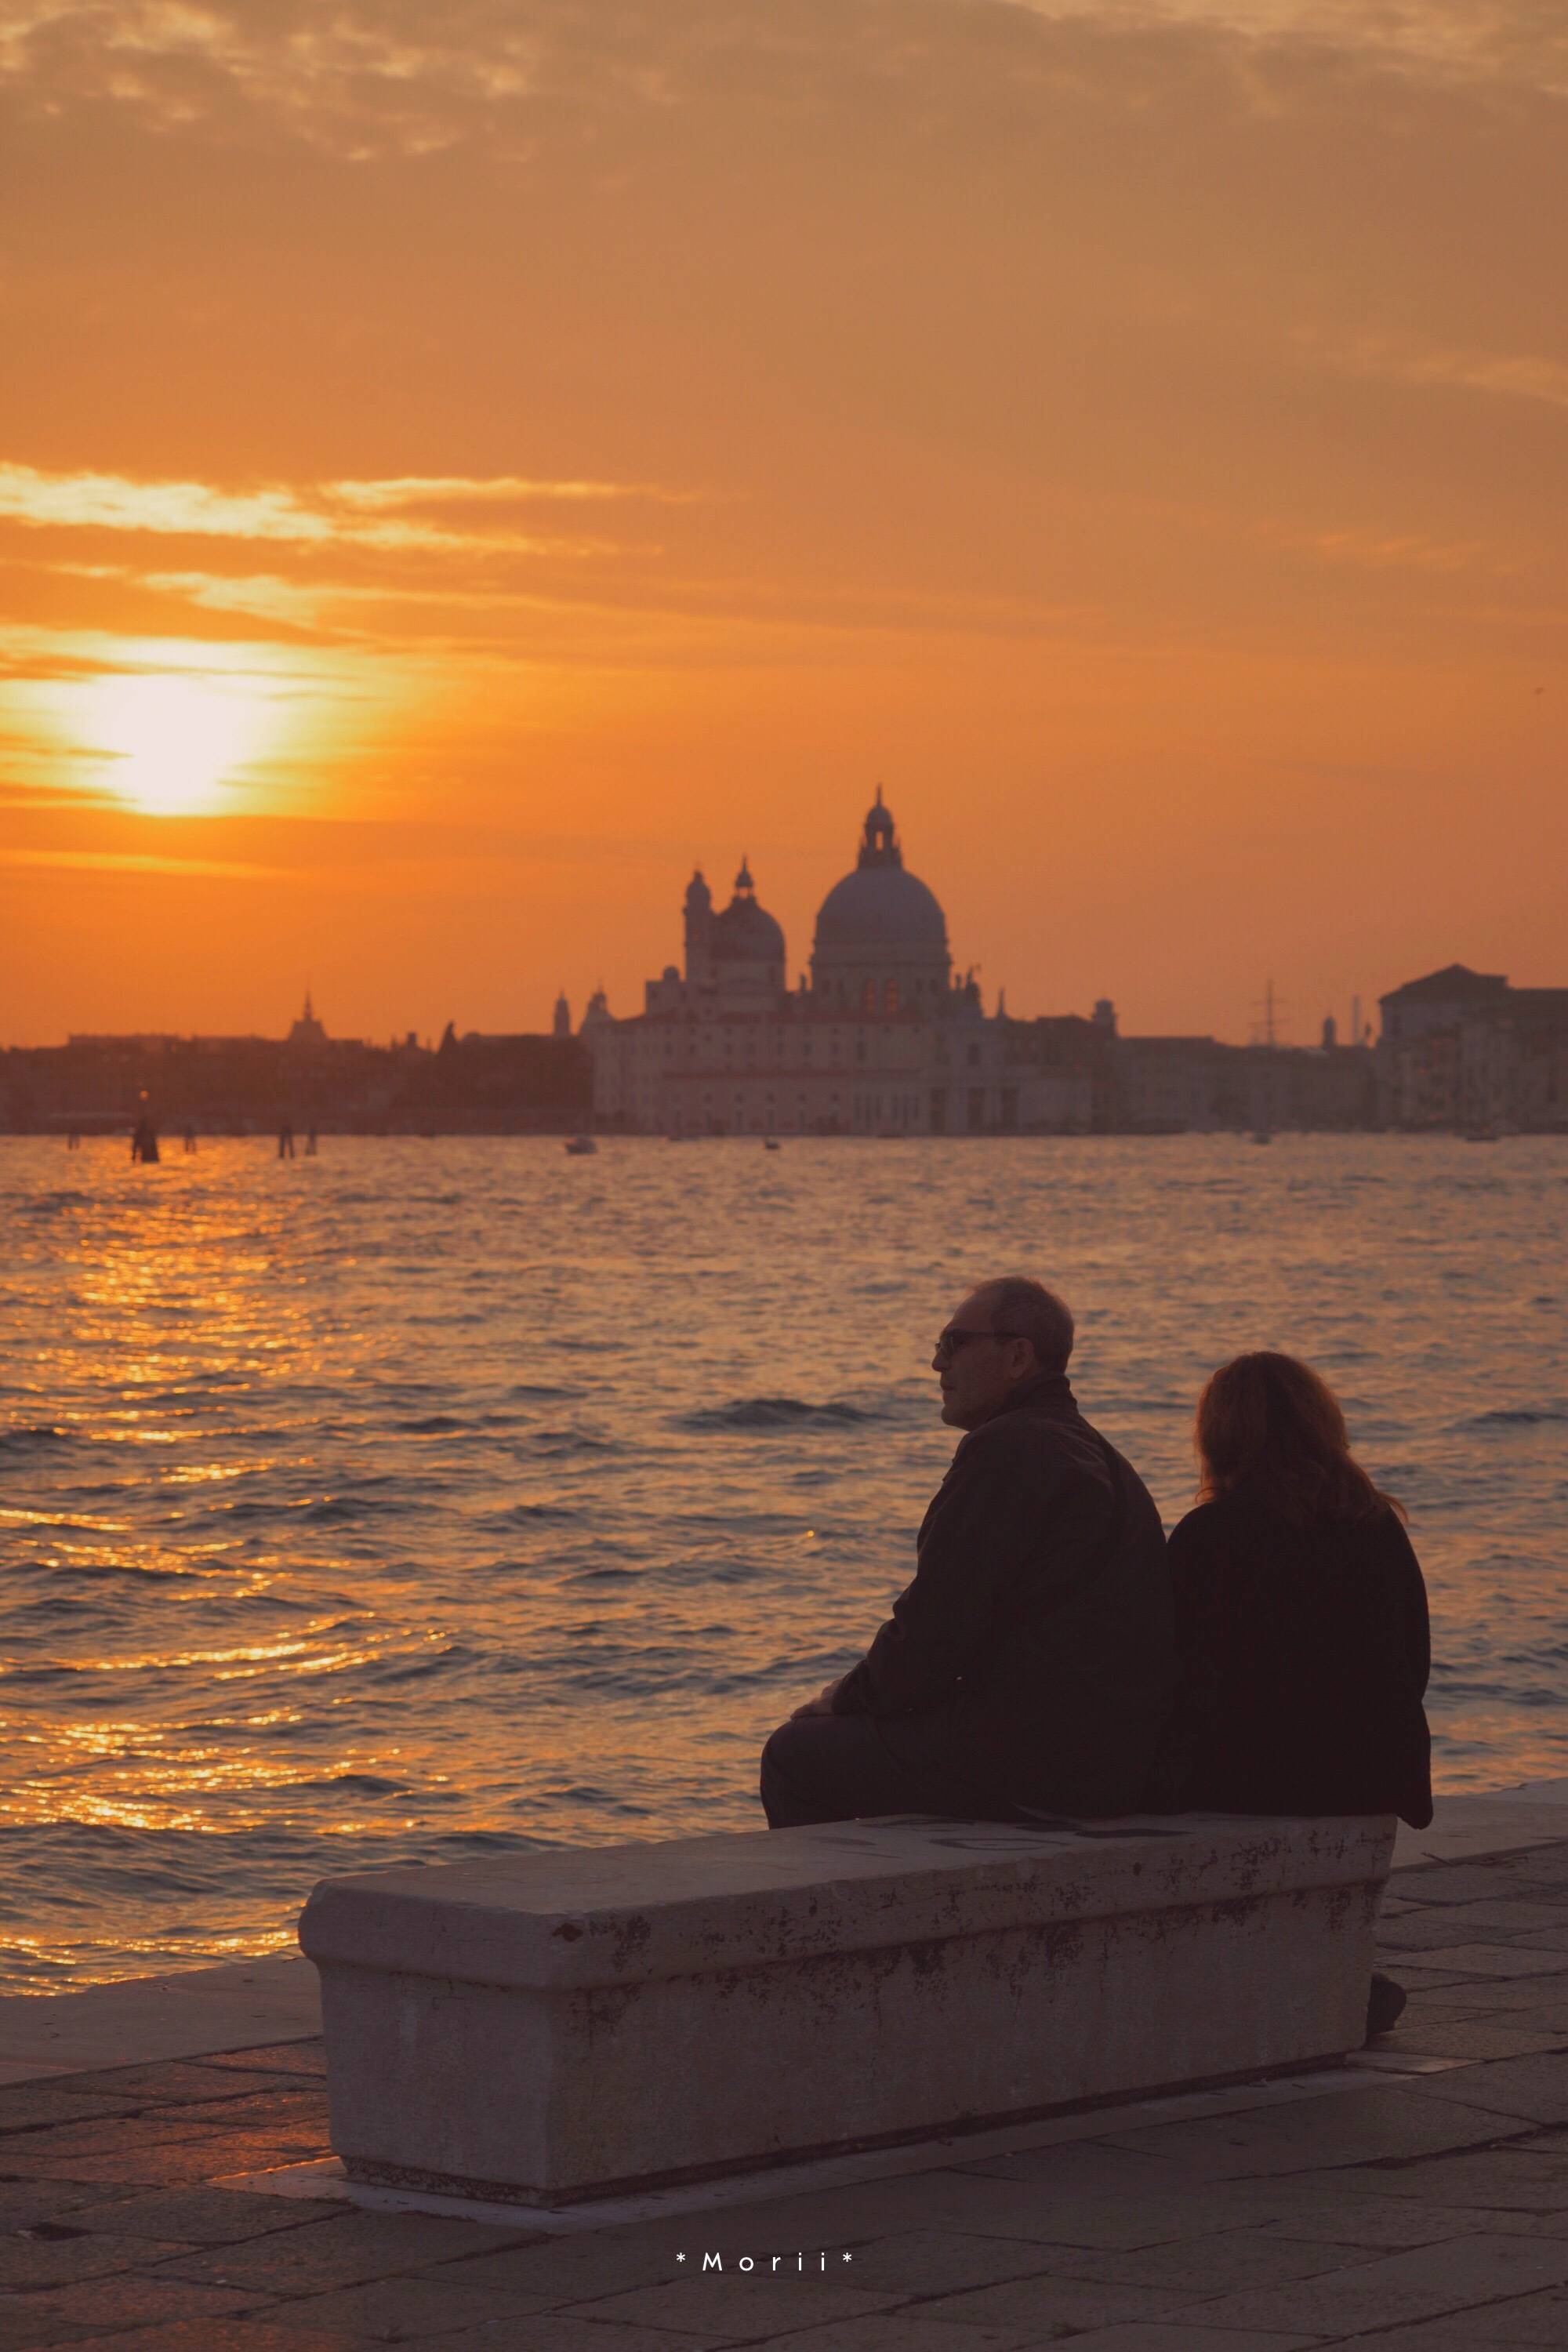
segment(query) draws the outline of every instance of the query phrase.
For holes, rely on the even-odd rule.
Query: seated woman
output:
[[[1172,1535],[1168,1551],[1185,1682],[1168,1749],[1171,1792],[1188,1809],[1285,1815],[1395,1813],[1416,1828],[1432,1821],[1428,1732],[1422,1703],[1430,1664],[1425,1584],[1397,1504],[1378,1491],[1351,1454],[1343,1414],[1325,1382],[1304,1363],[1278,1352],[1244,1354],[1214,1373],[1199,1402],[1195,1434],[1201,1471],[1200,1500]],[[1381,1976],[1373,1979],[1368,2035],[1387,2030],[1405,2005],[1404,1990]]]

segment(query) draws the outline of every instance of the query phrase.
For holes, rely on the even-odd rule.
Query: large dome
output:
[[[830,892],[818,911],[816,934],[816,947],[871,948],[909,947],[946,949],[947,941],[943,911],[932,893],[921,881],[900,867],[863,868],[844,877]]]
[[[876,802],[866,818],[857,869],[836,884],[818,909],[816,932],[816,950],[933,950],[945,955],[948,945],[942,908],[928,887],[905,869],[891,815],[882,803],[879,787]]]

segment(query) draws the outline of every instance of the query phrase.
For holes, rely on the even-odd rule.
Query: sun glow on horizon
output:
[[[220,807],[237,772],[255,757],[276,730],[264,693],[250,680],[136,672],[101,677],[81,690],[86,704],[79,729],[89,755],[104,762],[104,780],[117,795],[144,814],[158,815],[204,814]]]

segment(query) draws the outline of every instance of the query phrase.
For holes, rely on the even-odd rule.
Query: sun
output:
[[[220,806],[232,773],[253,757],[270,729],[267,699],[249,680],[200,677],[184,674],[131,673],[98,679],[87,691],[92,699],[81,730],[93,752],[106,761],[106,781],[116,793],[146,814],[163,815],[200,814]]]

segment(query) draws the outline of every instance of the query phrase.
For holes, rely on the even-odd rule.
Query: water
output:
[[[35,1990],[287,1946],[304,1894],[323,1873],[543,1845],[755,1826],[754,1755],[774,1721],[857,1655],[910,1570],[913,1528],[952,1447],[934,1412],[930,1340],[972,1278],[1021,1267],[1059,1283],[1079,1313],[1079,1400],[1143,1471],[1169,1522],[1191,1499],[1191,1406],[1205,1371],[1244,1346],[1302,1352],[1336,1385],[1373,1474],[1405,1501],[1434,1600],[1437,1778],[1449,1790],[1568,1770],[1568,1654],[1562,1507],[1568,1484],[1563,1305],[1568,1152],[1547,1138],[1495,1145],[1363,1136],[956,1142],[604,1143],[596,1159],[567,1159],[556,1139],[324,1140],[321,1158],[279,1163],[263,1142],[216,1142],[133,1170],[124,1143],[0,1140],[1,1428],[0,1985]]]

